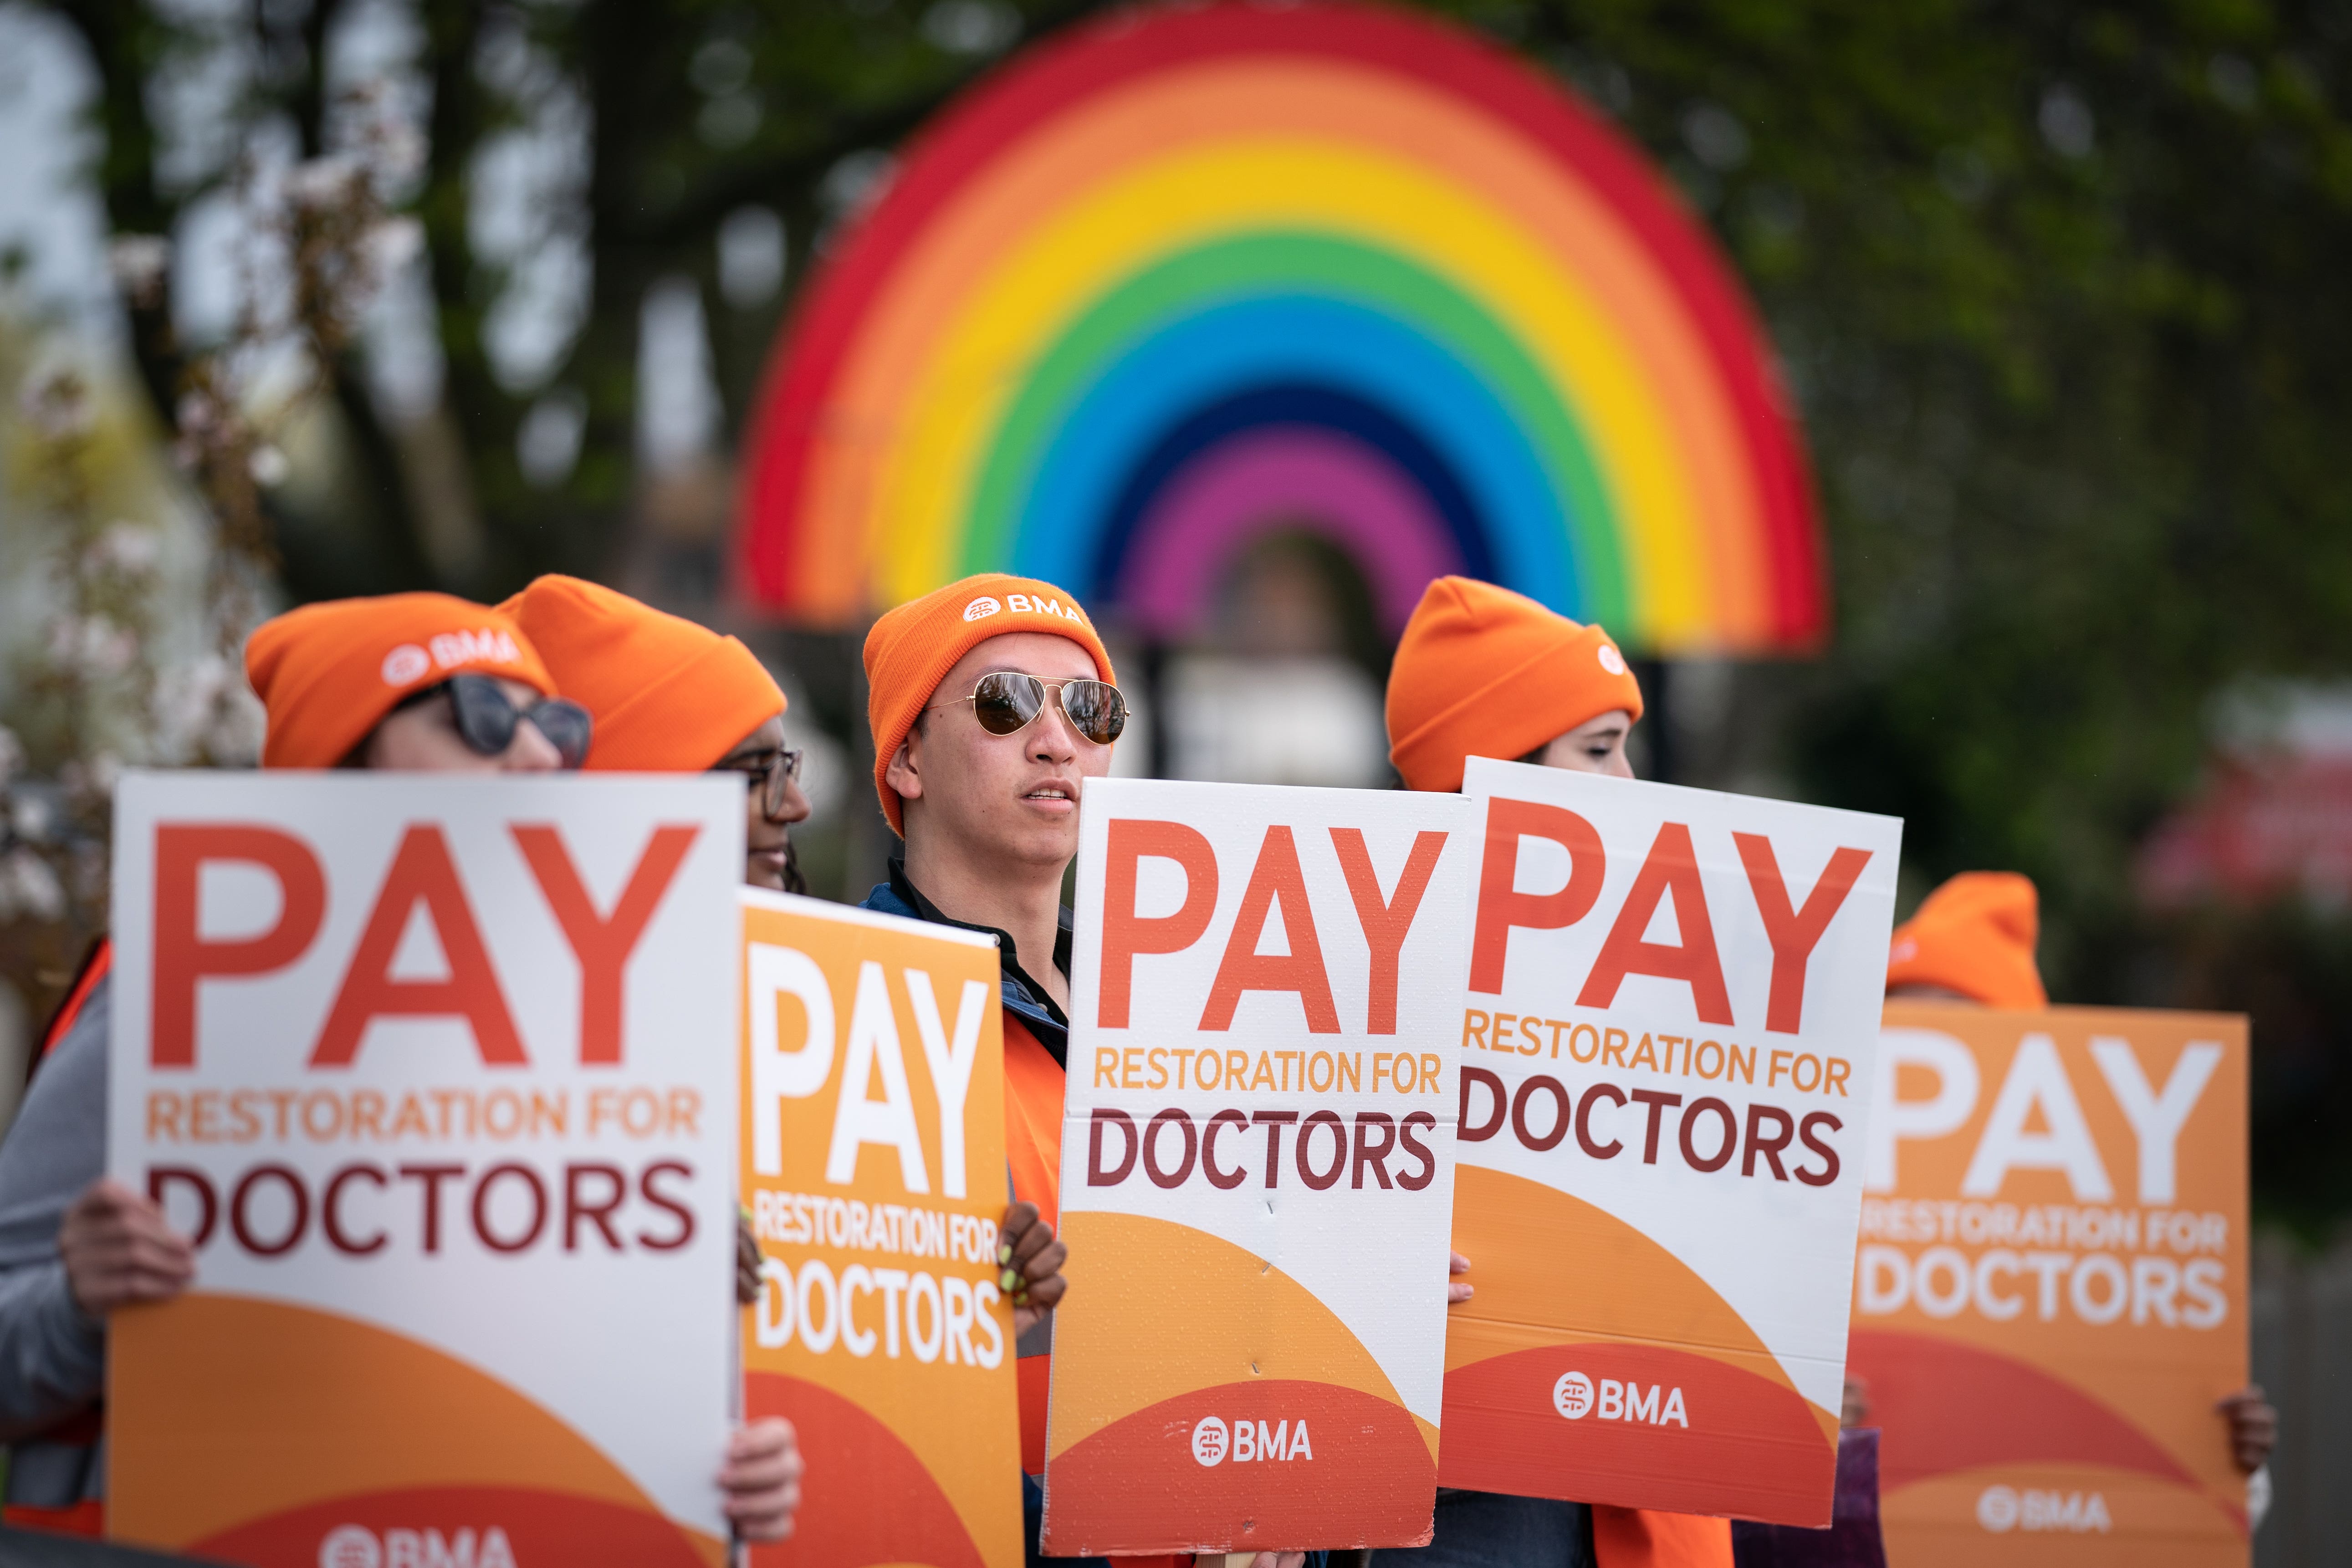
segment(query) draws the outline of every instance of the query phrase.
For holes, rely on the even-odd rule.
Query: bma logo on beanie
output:
[[[434,667],[449,669],[474,663],[520,664],[521,656],[512,637],[501,629],[487,628],[476,631],[462,630],[437,634],[428,638],[425,647],[412,643],[397,646],[386,655],[380,670],[385,684],[403,688],[415,681]]]
[[[995,597],[983,595],[968,603],[964,609],[962,618],[968,623],[1002,613],[1003,605]]]
[[[1058,599],[1049,596],[1015,593],[1007,595],[1007,601],[1012,611],[1057,616],[1086,626],[1086,617],[1074,600],[1066,607]]]
[[[431,667],[431,658],[424,648],[415,644],[403,644],[394,648],[385,656],[381,668],[382,678],[386,684],[394,687],[404,687],[425,675]]]
[[[1612,676],[1624,676],[1628,668],[1620,651],[1613,644],[1602,642],[1597,647],[1597,659],[1601,668]]]

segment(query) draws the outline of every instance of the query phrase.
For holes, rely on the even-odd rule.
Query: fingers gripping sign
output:
[[[100,1178],[68,1208],[59,1237],[59,1247],[74,1302],[89,1316],[101,1319],[125,1304],[167,1300],[183,1292],[194,1278],[194,1253],[190,1242],[169,1226],[159,1205],[110,1178]]]
[[[1054,1226],[1044,1222],[1035,1205],[1023,1199],[1008,1205],[1001,1224],[998,1259],[1003,1270],[999,1287],[1013,1303],[1016,1337],[1025,1332],[1060,1302],[1067,1286],[1060,1271],[1067,1255],[1067,1247],[1056,1237]]]

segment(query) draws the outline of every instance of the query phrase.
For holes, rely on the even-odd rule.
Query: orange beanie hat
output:
[[[1085,612],[1067,593],[1040,581],[996,573],[966,577],[889,611],[875,623],[864,645],[864,664],[869,689],[869,723],[876,748],[875,783],[884,813],[893,831],[904,836],[900,798],[887,784],[887,766],[948,672],[971,648],[993,637],[1033,631],[1066,637],[1088,652],[1102,681],[1117,684],[1112,662]]]
[[[1958,993],[1986,1006],[2033,1011],[2049,1005],[2033,954],[2038,933],[2037,892],[2030,879],[2011,872],[1970,872],[1956,876],[1928,895],[1911,920],[1893,931],[1887,984],[1890,989],[1904,984],[1936,985]]]
[[[786,709],[787,698],[745,644],[600,585],[567,575],[542,575],[502,605],[541,649],[562,693],[587,708],[594,722],[585,769],[592,771],[698,772],[713,766],[754,730]]]
[[[245,658],[247,678],[268,713],[263,766],[276,768],[327,768],[341,762],[404,698],[462,673],[476,672],[520,680],[547,696],[557,690],[543,662],[520,627],[506,614],[436,592],[317,602],[264,622],[247,640]]]
[[[1453,793],[1462,787],[1466,759],[1473,754],[1509,759],[1523,755],[1601,714],[1622,708],[1636,721],[1643,711],[1640,687],[1613,641],[1599,626],[1581,626],[1517,593],[1475,580],[1446,575],[1431,582],[1402,636],[1387,688],[1386,716],[1392,761],[1408,789]]]

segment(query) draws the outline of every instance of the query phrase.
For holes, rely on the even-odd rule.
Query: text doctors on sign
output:
[[[1094,779],[1087,784],[1081,830],[1060,1198],[1071,1291],[1056,1315],[1044,1523],[1053,1555],[1406,1545],[1429,1539],[1433,1506],[1455,1105],[1459,994],[1475,861],[1475,810],[1459,796]]]
[[[1485,809],[1467,998],[1455,1025],[1464,1048],[1455,1239],[1477,1293],[1449,1320],[1442,1481],[1450,1486],[1814,1526],[1830,1522],[1849,1291],[1901,827],[1894,819],[1472,758],[1465,788]]]
[[[612,1561],[693,1568],[719,1562],[727,1532],[715,1484],[732,1406],[737,883],[744,842],[741,790],[732,780],[177,773],[129,775],[116,795],[110,1173],[157,1199],[198,1247],[195,1288],[172,1304],[118,1312],[110,1323],[109,1516],[118,1536],[264,1568],[357,1560],[390,1539],[468,1543],[478,1563]]]
[[[791,1542],[754,1551],[753,1563],[898,1563],[1017,1568],[1024,1558],[1013,1308],[998,1289],[998,1222],[1008,1202],[998,950],[987,935],[795,897],[744,890],[743,1186],[763,1258],[761,1298],[749,1312],[744,1349],[750,1414],[788,1416],[826,1482],[809,1489]]]
[[[2247,1025],[2242,1016],[2063,1008],[2032,1014],[1891,1001],[1885,1010],[1861,1223],[1851,1354],[1881,1429],[1882,1518],[1889,1561],[1898,1568],[2037,1563],[2219,1568],[2247,1562],[2244,1479],[2231,1461],[2216,1401],[2247,1383]]]

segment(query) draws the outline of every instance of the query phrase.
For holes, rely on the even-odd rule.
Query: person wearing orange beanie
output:
[[[1892,932],[1886,986],[1889,997],[1955,1000],[2011,1010],[2040,1010],[2049,1004],[2035,960],[2039,896],[2032,880],[2013,872],[1967,872],[1957,875],[1928,894],[1913,917]]]
[[[1391,760],[1408,789],[1458,792],[1470,754],[1538,763],[1632,777],[1623,742],[1644,710],[1640,687],[1616,644],[1601,626],[1580,625],[1511,590],[1457,575],[1433,580],[1408,622],[1391,665],[1385,706]]]
[[[13,1430],[6,1522],[71,1534],[101,1535],[104,1526],[100,1396],[105,1375],[104,1321],[118,1308],[174,1298],[194,1278],[194,1250],[151,1199],[103,1176],[110,982],[102,946],[42,1061],[0,1155],[0,1415]],[[506,615],[439,594],[405,594],[309,605],[263,624],[247,642],[247,675],[268,715],[263,767],[488,773],[576,768],[590,747],[587,711],[553,695],[556,688],[531,641]],[[718,1479],[729,1515],[747,1539],[771,1540],[786,1532],[797,1504],[801,1464],[788,1424],[767,1422],[737,1430]]]
[[[735,772],[746,775],[746,881],[772,890],[805,892],[788,829],[811,813],[798,781],[803,753],[787,747],[782,721],[788,700],[773,678],[744,643],[604,586],[568,575],[544,574],[499,607],[529,636],[565,695],[583,703],[594,720],[593,740],[583,765],[590,771]]]
[[[1888,999],[1941,1002],[2016,1011],[2040,1011],[2051,1005],[2034,957],[2038,935],[2038,890],[2031,879],[2019,873],[1978,871],[1958,873],[1930,892],[1911,918],[1892,932],[1886,987]],[[2275,1441],[2278,1416],[2259,1385],[2248,1385],[2219,1401],[2234,1458],[2243,1471],[2258,1478],[2252,1489],[2267,1499],[2270,1482],[2263,1469]],[[1849,1378],[1848,1403],[1866,1402],[1866,1384]],[[2251,1509],[2258,1524],[2261,1507]]]
[[[271,768],[371,767],[414,771],[530,771],[579,766],[590,742],[585,711],[557,698],[551,674],[526,636],[508,616],[447,595],[411,593],[312,604],[278,616],[256,629],[247,642],[246,671],[268,715],[262,764]]]
[[[1127,716],[1111,660],[1086,612],[1066,590],[1034,580],[992,573],[966,578],[891,610],[876,622],[864,646],[877,799],[904,847],[864,908],[978,931],[996,938],[1001,962],[1008,1165],[1024,1228],[1010,1262],[1021,1276],[1015,1300],[1025,1530],[1035,1560],[1050,1363],[1050,1310],[1063,1293],[1064,1245],[1055,1238],[1068,1030],[1070,913],[1060,902],[1064,873],[1076,852],[1079,798],[1086,778],[1105,776]]]
[[[1632,779],[1624,742],[1644,710],[1639,684],[1616,644],[1601,627],[1579,624],[1517,593],[1474,579],[1447,575],[1432,581],[1408,622],[1392,662],[1385,702],[1391,761],[1408,789],[1448,793],[1461,790],[1469,756],[1479,755]],[[1373,1554],[1382,1568],[1465,1568],[1521,1564],[1611,1568],[1731,1568],[1730,1528],[1725,1520],[1468,1491],[1444,1491],[1439,1496],[1434,1535],[1429,1547]],[[1452,1303],[1469,1300],[1475,1287],[1457,1281],[1449,1288]],[[1451,1270],[1466,1274],[1472,1264],[1456,1252]]]

